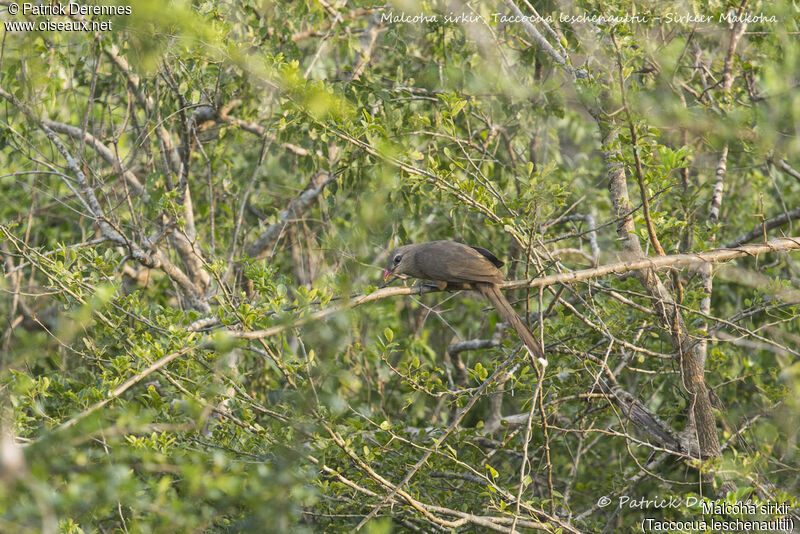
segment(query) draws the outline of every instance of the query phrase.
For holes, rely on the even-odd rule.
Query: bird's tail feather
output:
[[[546,361],[542,350],[537,340],[525,323],[514,310],[496,284],[484,283],[474,283],[474,285],[479,292],[489,300],[505,321],[509,323],[517,333],[519,337],[530,351],[535,358]]]

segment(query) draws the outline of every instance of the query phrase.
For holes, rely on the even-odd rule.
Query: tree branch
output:
[[[66,161],[67,166],[74,175],[81,190],[79,198],[93,220],[97,223],[104,238],[126,249],[133,259],[148,267],[161,269],[177,283],[186,294],[192,307],[206,313],[210,311],[208,304],[198,292],[193,282],[157,248],[151,249],[155,242],[147,242],[142,246],[129,239],[119,231],[108,220],[91,184],[84,173],[78,160],[73,157],[56,133],[41,120],[37,118],[33,112],[11,94],[0,88],[0,96],[14,105],[42,130],[47,137]],[[70,188],[74,190],[69,182],[65,176],[65,181]]]
[[[738,236],[733,240],[723,246],[723,248],[736,248],[752,240],[763,236],[765,232],[784,225],[790,221],[800,219],[800,206],[790,211],[767,220],[751,230]]]
[[[146,193],[144,187],[135,175],[129,170],[124,168],[121,161],[119,161],[113,151],[98,139],[87,131],[84,134],[81,129],[77,127],[58,122],[45,118],[41,122],[54,131],[67,135],[72,138],[78,140],[82,139],[94,149],[97,154],[118,172],[120,172],[123,178],[128,184],[136,195],[146,197]]]
[[[720,249],[702,253],[662,256],[615,263],[596,268],[526,280],[507,281],[499,286],[503,290],[544,287],[557,284],[570,284],[610,274],[621,274],[631,271],[650,270],[704,263],[715,263],[742,257],[750,257],[771,252],[800,249],[800,237],[774,239],[765,244],[747,245],[738,248]],[[324,319],[336,313],[344,311],[372,302],[386,298],[404,295],[419,295],[441,291],[435,287],[427,285],[417,285],[413,287],[386,287],[367,294],[358,295],[338,305],[322,309],[289,323],[279,324],[266,329],[250,331],[226,330],[226,334],[239,339],[260,339],[273,336],[286,330]]]
[[[255,259],[261,259],[265,257],[270,249],[278,240],[289,221],[298,217],[307,211],[314,200],[321,194],[325,187],[334,181],[338,177],[334,172],[318,172],[310,180],[303,192],[291,201],[285,210],[278,215],[278,222],[270,225],[246,251],[247,255]]]

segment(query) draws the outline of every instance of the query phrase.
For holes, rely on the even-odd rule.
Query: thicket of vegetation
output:
[[[0,281],[0,532],[350,532],[630,532],[646,517],[668,520],[731,519],[687,506],[619,508],[620,499],[722,499],[797,504],[800,410],[800,241],[796,221],[800,216],[800,48],[797,6],[791,2],[636,3],[629,0],[595,3],[460,2],[156,2],[133,2],[131,16],[9,14],[3,1],[3,21],[109,20],[111,32],[3,32],[0,56],[0,254],[4,271]],[[518,339],[474,291],[444,292],[397,281],[380,289],[380,269],[394,245],[448,238],[487,248],[506,261],[507,296],[543,343],[549,365],[533,362]]]

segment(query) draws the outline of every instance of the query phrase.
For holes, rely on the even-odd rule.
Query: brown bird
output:
[[[393,250],[390,254],[383,275],[384,282],[394,275],[404,275],[436,282],[440,289],[444,289],[448,284],[468,284],[489,300],[505,321],[511,324],[532,355],[546,364],[546,359],[536,339],[523,321],[516,313],[497,285],[505,279],[499,268],[505,264],[485,248],[475,247],[452,241],[433,241],[425,243],[404,245]]]

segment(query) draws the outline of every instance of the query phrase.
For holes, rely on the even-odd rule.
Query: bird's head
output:
[[[387,281],[391,276],[396,275],[409,274],[409,269],[413,262],[413,245],[404,245],[391,251],[387,260],[386,266],[383,272],[383,280]]]

